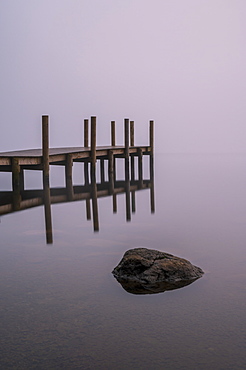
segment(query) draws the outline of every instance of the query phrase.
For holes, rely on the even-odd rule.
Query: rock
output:
[[[172,255],[167,253],[145,248],[136,248],[127,251],[118,265],[114,269],[112,272],[114,276],[126,291],[135,294],[150,294],[162,292],[169,290],[177,289],[190,284],[202,276],[204,273],[201,268],[193,265],[187,260]]]

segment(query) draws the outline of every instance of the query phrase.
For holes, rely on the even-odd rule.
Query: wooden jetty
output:
[[[127,160],[131,157],[138,156],[141,168],[142,155],[149,155],[153,158],[154,146],[154,121],[150,121],[150,131],[149,145],[145,146],[134,146],[134,122],[131,120],[131,130],[129,130],[130,123],[128,118],[124,120],[124,146],[116,146],[115,129],[115,121],[111,121],[111,146],[96,146],[96,117],[91,117],[91,138],[89,147],[89,129],[89,123],[88,118],[84,120],[84,147],[56,148],[49,148],[49,130],[48,126],[49,116],[42,116],[42,149],[36,149],[2,152],[0,154],[0,172],[12,172],[12,184],[13,190],[24,190],[24,170],[39,170],[43,171],[43,181],[44,189],[49,180],[49,169],[50,165],[61,165],[65,167],[65,171],[66,183],[68,186],[72,179],[72,170],[73,162],[83,162],[90,163],[91,167],[91,175],[93,174],[97,159],[100,159],[102,167],[104,160],[108,160],[108,169],[112,172],[114,166],[115,158],[124,158]]]
[[[42,149],[34,149],[4,152],[0,152],[0,172],[12,172],[12,192],[1,192],[0,214],[16,211],[36,205],[44,204],[45,208],[45,215],[47,243],[52,243],[52,234],[51,209],[50,205],[55,202],[57,192],[60,192],[58,199],[63,199],[62,201],[69,201],[81,199],[86,199],[87,215],[88,219],[90,212],[89,200],[92,199],[92,204],[94,231],[99,231],[97,198],[101,194],[113,196],[113,208],[117,210],[116,195],[119,190],[120,186],[116,179],[116,158],[125,158],[125,180],[123,188],[126,195],[126,218],[128,222],[131,218],[130,195],[132,193],[132,212],[134,212],[135,206],[135,191],[143,188],[150,187],[151,191],[151,211],[154,212],[154,191],[153,180],[154,168],[153,164],[154,144],[154,121],[149,121],[149,145],[139,146],[134,146],[134,121],[129,121],[129,119],[124,119],[124,145],[116,145],[115,121],[111,121],[111,146],[96,146],[96,117],[91,117],[90,122],[90,146],[89,143],[89,119],[84,119],[84,147],[49,148],[49,116],[42,116]],[[24,181],[24,170],[38,170],[43,172],[43,185],[42,196],[37,196],[37,192],[25,190]],[[61,198],[61,190],[50,189],[49,180],[50,165],[59,165],[65,167],[66,195],[63,190],[63,194]],[[84,166],[84,173],[85,187],[80,193],[73,183],[72,170],[74,162],[82,162]],[[149,183],[143,180],[143,170],[142,159],[144,155],[148,155],[150,159],[150,178]],[[100,163],[101,184],[97,184],[96,179],[96,163],[98,159]],[[135,179],[135,164],[134,157],[138,156],[138,180]],[[105,160],[108,161],[108,182],[105,181]],[[11,198],[11,202],[5,203],[4,198],[9,199]]]

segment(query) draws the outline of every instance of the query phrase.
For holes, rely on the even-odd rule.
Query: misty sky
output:
[[[118,145],[122,143],[123,119],[130,118],[136,121],[136,142],[144,144],[148,142],[148,120],[155,119],[156,150],[164,152],[246,152],[246,39],[246,0],[43,0],[0,0],[0,74],[1,124],[0,151],[41,146],[41,114],[50,114],[50,146],[75,146],[83,144],[82,125],[83,119],[94,115],[98,116],[98,144],[108,144],[110,139],[110,120],[117,120]]]

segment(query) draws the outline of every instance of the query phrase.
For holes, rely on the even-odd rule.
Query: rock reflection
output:
[[[156,294],[181,288],[189,285],[198,279],[182,281],[170,283],[168,282],[157,282],[152,284],[150,283],[146,283],[146,284],[138,282],[124,280],[116,278],[116,280],[120,283],[124,290],[125,290],[129,293],[137,295],[150,294]]]

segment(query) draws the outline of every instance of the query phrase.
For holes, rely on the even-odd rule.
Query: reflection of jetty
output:
[[[89,124],[88,120],[84,120],[84,147],[78,148],[49,148],[48,129],[48,116],[42,116],[42,149],[37,149],[0,153],[0,172],[12,172],[12,192],[0,192],[0,215],[33,207],[44,204],[45,208],[46,233],[47,243],[52,243],[51,204],[70,201],[86,200],[86,207],[87,219],[91,219],[90,198],[92,202],[92,207],[94,230],[99,231],[98,211],[97,198],[111,195],[113,199],[113,212],[117,212],[116,194],[126,193],[126,220],[131,220],[131,211],[135,213],[135,191],[142,189],[151,188],[151,211],[154,212],[153,153],[153,121],[150,121],[150,142],[148,146],[134,146],[134,122],[124,119],[125,146],[115,146],[115,122],[111,120],[111,146],[101,147],[96,147],[96,117],[91,117],[91,141],[89,146],[88,134]],[[41,170],[43,174],[43,190],[24,190],[24,170]],[[65,167],[66,188],[49,188],[49,169],[50,165],[60,165]],[[72,173],[73,162],[82,162],[84,167],[84,186],[73,186]],[[125,181],[116,181],[116,158],[125,158]],[[150,180],[143,179],[143,170],[142,159],[143,155],[149,155],[150,161]],[[100,160],[100,168],[101,182],[97,184],[95,171],[97,158]],[[138,180],[135,179],[135,155],[138,159]],[[108,163],[108,181],[105,181],[105,159]],[[129,199],[132,194],[132,201]]]

